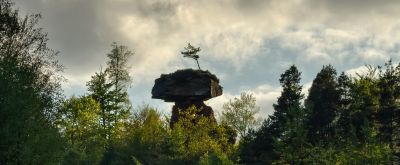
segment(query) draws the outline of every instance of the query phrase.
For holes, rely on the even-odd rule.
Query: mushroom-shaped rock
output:
[[[212,108],[206,105],[205,105],[203,101],[222,95],[222,88],[219,84],[219,79],[208,71],[188,69],[183,70],[179,70],[173,73],[169,74],[164,74],[159,78],[155,80],[155,84],[152,90],[152,98],[161,99],[167,102],[175,102],[171,118],[170,125],[172,128],[174,123],[178,121],[180,117],[178,111],[185,110],[191,106],[194,106],[201,111],[197,115],[202,115],[210,118],[215,121]]]

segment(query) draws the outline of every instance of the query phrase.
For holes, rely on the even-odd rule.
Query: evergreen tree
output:
[[[353,83],[349,77],[343,72],[342,72],[340,76],[338,78],[338,91],[340,96],[339,99],[338,106],[338,110],[337,114],[339,119],[336,125],[336,128],[339,134],[337,138],[341,138],[343,140],[349,138],[352,134],[354,128],[352,114],[356,113],[353,108],[356,108],[351,104],[354,103],[354,99],[352,97],[352,89]]]
[[[111,85],[107,82],[107,78],[105,73],[104,72],[100,70],[100,72],[96,73],[95,74],[87,84],[89,93],[91,97],[99,103],[100,109],[99,113],[101,130],[100,134],[102,135],[103,139],[109,139],[109,138],[111,134],[111,121],[110,117],[111,109],[109,104],[110,100],[110,96],[109,92]]]
[[[283,143],[287,143],[286,145],[289,145],[299,137],[290,137],[294,134],[295,128],[288,130],[288,125],[289,123],[291,128],[295,126],[298,128],[303,127],[304,123],[304,116],[299,116],[299,114],[304,114],[304,109],[301,105],[301,100],[305,97],[301,94],[302,86],[299,84],[301,79],[301,75],[296,66],[293,65],[281,75],[280,82],[283,88],[281,95],[278,99],[277,103],[273,105],[275,110],[273,115],[268,117],[270,118],[264,122],[260,129],[252,134],[247,135],[242,142],[241,157],[243,159],[243,163],[251,163],[262,162],[267,164],[271,164],[276,159],[278,154],[276,151],[280,152],[282,148],[276,148],[274,147],[284,145]],[[294,133],[289,135],[289,132]],[[287,135],[284,138],[283,135]],[[279,142],[279,145],[275,144]]]
[[[275,110],[272,116],[270,116],[272,123],[271,128],[275,137],[276,138],[280,138],[282,134],[285,130],[284,129],[284,125],[288,122],[298,117],[289,114],[289,109],[302,111],[301,104],[301,100],[305,97],[301,92],[303,87],[299,84],[301,79],[301,74],[296,67],[297,66],[292,65],[291,67],[282,74],[280,79],[280,83],[283,89],[281,95],[278,99],[276,104],[272,104]]]
[[[109,93],[110,103],[109,101],[110,109],[110,120],[112,128],[116,136],[121,131],[123,124],[128,118],[130,113],[131,105],[127,91],[127,89],[130,85],[132,81],[128,71],[129,68],[128,63],[129,58],[134,55],[126,46],[118,45],[117,43],[113,43],[111,53],[107,55],[109,59],[105,73],[107,74],[110,87]]]
[[[338,78],[339,87],[338,88],[340,95],[339,105],[338,112],[338,120],[336,124],[338,143],[365,143],[369,135],[362,130],[366,129],[365,123],[368,122],[369,129],[376,129],[375,117],[379,107],[379,90],[377,84],[378,82],[376,78],[376,68],[368,66],[368,70],[367,74],[358,74],[358,77],[351,79],[343,74]]]
[[[184,55],[184,57],[191,58],[195,60],[198,66],[198,69],[201,70],[198,60],[199,59],[199,55],[197,53],[201,50],[200,47],[197,48],[193,46],[189,43],[188,42],[188,46],[183,49],[187,50],[180,53]]]
[[[305,97],[301,92],[303,87],[299,84],[301,79],[301,73],[297,70],[296,66],[292,65],[291,67],[282,74],[280,79],[280,83],[283,89],[281,95],[273,106],[275,110],[273,115],[269,117],[272,121],[271,128],[273,136],[274,142],[273,140],[274,151],[278,152],[279,155],[281,155],[281,161],[287,161],[284,159],[288,159],[289,163],[293,163],[297,164],[301,162],[301,157],[304,157],[304,149],[306,141],[306,132],[304,124],[305,116],[304,108],[301,105],[301,100]],[[302,152],[297,155],[294,151],[296,150]]]
[[[287,111],[287,115],[293,118],[288,118],[282,128],[284,131],[280,138],[274,138],[274,145],[275,151],[280,156],[278,160],[274,161],[274,163],[281,164],[308,164],[305,159],[312,154],[309,150],[311,146],[307,139],[307,132],[305,118],[306,120],[306,114],[303,107],[298,106],[291,106]]]
[[[272,164],[273,161],[278,159],[279,157],[275,150],[274,145],[274,136],[271,134],[272,130],[271,125],[271,121],[268,117],[268,119],[264,120],[261,126],[258,130],[250,130],[248,134],[239,141],[239,153],[238,155],[240,159],[240,163],[247,164]]]
[[[389,143],[391,147],[393,152],[394,160],[392,161],[399,162],[400,160],[400,108],[399,104],[400,96],[400,64],[395,67],[391,60],[385,64],[385,69],[383,72],[380,68],[379,78],[379,82],[380,96],[379,100],[380,106],[378,114],[378,120],[380,125],[379,130],[381,138]]]
[[[318,73],[316,77],[313,81],[312,85],[309,91],[309,95],[305,101],[305,105],[310,114],[308,116],[308,123],[309,129],[308,131],[311,142],[316,143],[321,142],[326,144],[334,135],[334,128],[333,123],[336,117],[340,98],[340,95],[338,89],[338,84],[336,80],[336,72],[334,68],[330,65],[326,66],[323,66],[322,70]]]
[[[92,78],[87,84],[89,93],[100,105],[100,112],[99,112],[103,138],[107,139],[108,143],[107,147],[114,138],[121,138],[122,133],[124,124],[127,120],[129,116],[131,107],[127,91],[127,89],[131,83],[131,78],[128,71],[128,60],[134,54],[125,46],[120,46],[113,42],[111,53],[107,55],[109,59],[105,72],[101,71],[95,74]]]

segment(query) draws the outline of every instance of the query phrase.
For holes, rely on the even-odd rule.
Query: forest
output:
[[[250,93],[243,92],[240,96],[224,103],[221,117],[215,122],[201,115],[192,115],[199,111],[195,106],[181,111],[183,117],[171,128],[169,122],[171,117],[150,105],[132,105],[127,91],[133,79],[128,71],[130,58],[135,53],[126,46],[113,42],[109,53],[103,56],[107,59],[107,66],[92,75],[90,81],[86,82],[87,90],[84,95],[65,97],[60,84],[67,80],[62,76],[63,66],[57,59],[59,52],[49,48],[47,33],[37,25],[41,18],[40,14],[21,15],[11,0],[0,0],[0,164],[150,164],[197,164],[201,165],[216,164],[226,165],[235,164],[328,164],[372,164],[399,164],[400,157],[400,64],[390,60],[381,66],[366,65],[367,72],[350,75],[338,71],[331,65],[327,64],[317,73],[307,94],[302,93],[301,72],[294,64],[282,72],[278,81],[282,88],[281,94],[273,105],[274,113],[259,120],[256,115],[260,109],[256,102],[256,98]]]

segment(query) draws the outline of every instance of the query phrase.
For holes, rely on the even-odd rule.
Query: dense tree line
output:
[[[57,52],[47,47],[47,34],[40,28],[36,27],[41,15],[29,15],[22,17],[12,8],[13,3],[8,0],[0,0],[0,164],[397,164],[400,160],[400,122],[400,64],[394,64],[390,60],[382,67],[367,66],[368,72],[351,77],[344,73],[338,74],[332,65],[324,66],[316,76],[307,94],[302,93],[301,73],[296,66],[289,67],[281,76],[279,80],[282,87],[281,95],[273,106],[275,112],[260,122],[256,114],[260,110],[253,95],[245,93],[225,103],[219,123],[211,122],[209,118],[196,114],[198,109],[192,107],[181,112],[184,117],[174,125],[173,130],[169,125],[169,116],[148,105],[131,106],[127,91],[131,83],[128,61],[134,54],[128,47],[113,43],[109,54],[106,68],[95,73],[87,83],[87,91],[85,95],[66,98],[62,93],[60,72],[63,68],[56,60]]]
[[[295,66],[291,66],[281,77],[280,82],[283,88],[281,95],[274,106],[275,112],[265,120],[260,128],[248,134],[241,142],[239,154],[241,158],[241,162],[247,164],[396,164],[399,160],[399,133],[400,87],[400,64],[395,65],[390,61],[383,67],[369,67],[367,74],[359,74],[352,78],[343,73],[338,76],[335,69],[330,65],[324,66],[314,80],[303,105],[301,99],[305,96],[301,93],[302,87],[300,83],[300,73]]]

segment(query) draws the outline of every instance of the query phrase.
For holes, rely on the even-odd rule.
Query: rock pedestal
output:
[[[218,78],[214,75],[207,71],[187,69],[185,70],[179,70],[173,73],[169,74],[164,74],[159,78],[155,80],[155,84],[152,90],[152,98],[161,99],[167,102],[176,102],[172,109],[172,114],[170,124],[172,128],[174,126],[172,125],[180,119],[179,111],[185,110],[194,105],[197,109],[201,110],[195,115],[202,115],[208,117],[213,121],[215,121],[215,119],[212,108],[204,104],[204,101],[222,95],[222,88],[219,84]]]

